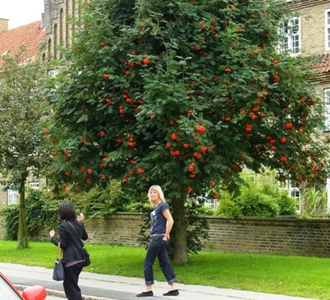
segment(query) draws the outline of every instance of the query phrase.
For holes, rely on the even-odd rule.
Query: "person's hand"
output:
[[[55,235],[55,231],[53,230],[52,229],[49,233],[49,236],[52,237]]]
[[[82,213],[81,212],[77,218],[77,220],[83,222],[84,220],[84,214]]]

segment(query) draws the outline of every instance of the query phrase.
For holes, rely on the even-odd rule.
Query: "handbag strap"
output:
[[[72,236],[74,238],[78,241],[76,242],[79,242],[80,247],[83,248],[83,244],[80,238],[78,237],[79,233],[75,226],[69,222],[67,222],[73,229],[74,227],[74,229],[76,233],[76,234],[75,236],[71,234],[70,230],[69,232]]]
[[[63,255],[63,251],[61,247],[60,246],[60,242],[58,242],[58,244],[56,254],[56,259],[62,259]]]

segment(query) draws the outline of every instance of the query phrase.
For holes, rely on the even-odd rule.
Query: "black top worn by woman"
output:
[[[63,257],[62,261],[64,264],[72,262],[79,262],[84,260],[82,250],[83,244],[80,240],[87,240],[88,236],[83,223],[75,219],[70,219],[63,223],[59,227],[59,234],[60,240],[56,236],[51,237],[51,242],[57,246],[60,241],[60,246],[63,250]]]

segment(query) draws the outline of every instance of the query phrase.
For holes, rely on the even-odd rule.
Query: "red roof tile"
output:
[[[326,53],[321,56],[321,61],[316,64],[316,70],[326,73],[330,71],[330,53]]]
[[[9,30],[4,31],[0,33],[0,68],[3,63],[2,55],[8,51],[9,55],[14,55],[19,52],[19,47],[23,44],[26,48],[25,58],[33,58],[37,56],[39,42],[46,40],[46,34],[43,27],[41,27],[41,21],[37,21],[32,23],[25,25]]]

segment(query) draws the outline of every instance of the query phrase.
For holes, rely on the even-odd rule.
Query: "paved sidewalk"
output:
[[[85,300],[128,300],[137,299],[136,295],[144,290],[144,279],[98,274],[86,272],[82,272],[80,276],[79,283]],[[192,300],[313,300],[305,298],[287,296],[228,289],[224,289],[206,286],[178,284],[180,295],[176,297],[163,297],[163,293],[167,292],[169,287],[166,282],[156,282],[153,288],[154,293],[154,297],[147,298],[157,300],[163,299]],[[37,284],[45,286],[50,299],[65,298],[63,291],[62,282],[57,282],[52,280],[52,270],[41,267],[31,267],[23,265],[0,263],[0,271],[11,280],[14,285],[20,289]]]

